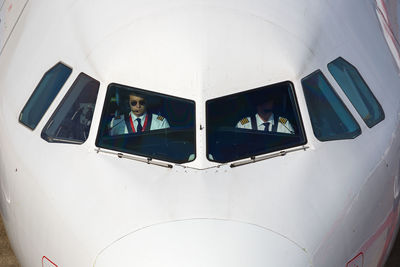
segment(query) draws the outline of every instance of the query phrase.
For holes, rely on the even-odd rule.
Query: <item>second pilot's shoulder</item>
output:
[[[289,122],[288,121],[286,118],[280,116],[278,120],[279,120],[279,122],[285,125]]]
[[[115,124],[121,121],[125,120],[125,118],[123,114],[115,116],[114,116],[111,121],[112,124]]]
[[[238,124],[243,125],[243,126],[249,123],[250,123],[250,117],[245,117],[241,119]]]

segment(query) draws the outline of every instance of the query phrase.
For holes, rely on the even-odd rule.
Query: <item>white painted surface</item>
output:
[[[102,252],[96,260],[95,267],[118,266],[171,266],[182,267],[190,265],[194,267],[207,266],[213,267],[224,266],[253,266],[257,267],[274,266],[311,266],[310,258],[303,249],[283,236],[258,226],[239,222],[212,220],[196,220],[180,221],[151,226],[127,235]]]
[[[8,38],[12,31],[28,0],[2,0],[0,3],[0,54]]]

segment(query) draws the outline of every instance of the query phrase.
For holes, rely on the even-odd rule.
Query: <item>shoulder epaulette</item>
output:
[[[121,115],[117,110],[114,114],[114,119],[120,119],[121,117]]]
[[[248,123],[249,123],[249,121],[247,117],[245,118],[244,118],[239,122],[243,125],[244,125]]]
[[[158,115],[157,119],[161,121],[165,120],[164,119],[164,117],[160,115]]]
[[[286,118],[280,117],[279,116],[279,120],[282,124],[286,124],[287,120]]]

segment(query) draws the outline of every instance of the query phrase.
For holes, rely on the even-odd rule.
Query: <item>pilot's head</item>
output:
[[[256,108],[259,115],[264,121],[267,121],[273,112],[275,102],[274,98],[270,98],[272,99],[264,99],[264,100],[259,102]]]
[[[131,92],[129,95],[129,105],[132,112],[135,116],[139,117],[143,115],[147,110],[147,104],[145,99],[144,96],[135,92]]]

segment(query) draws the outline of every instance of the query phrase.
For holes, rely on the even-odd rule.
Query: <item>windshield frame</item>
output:
[[[207,100],[205,104],[206,112],[206,158],[211,162],[220,163],[225,164],[223,163],[236,162],[245,159],[253,159],[258,156],[278,152],[286,149],[304,146],[308,143],[306,132],[304,127],[303,118],[300,110],[295,88],[293,82],[289,81],[280,82],[243,91]],[[294,145],[283,145],[277,146],[273,149],[269,150],[265,150],[259,153],[251,153],[251,155],[247,155],[227,160],[220,160],[210,159],[210,148],[211,128],[209,125],[209,121],[210,111],[209,104],[212,102],[232,97],[238,96],[238,97],[256,93],[272,87],[277,87],[279,86],[288,86],[288,92],[289,100],[292,105],[293,111],[296,121],[295,121],[297,128],[296,136],[297,136],[303,140]],[[239,131],[251,133],[260,134],[259,131],[254,131],[246,129],[241,129],[233,127],[234,131],[241,132]],[[277,136],[284,135],[275,131],[274,135]]]
[[[197,138],[196,125],[196,103],[194,100],[176,96],[130,86],[117,83],[110,83],[107,87],[106,95],[104,99],[100,121],[95,143],[96,147],[113,151],[139,156],[147,159],[148,160],[154,159],[179,164],[183,164],[195,161],[197,157],[197,143],[196,136]],[[186,131],[193,135],[193,141],[192,146],[194,157],[191,157],[186,160],[173,160],[163,157],[145,154],[125,148],[116,146],[110,146],[102,144],[102,139],[117,139],[125,137],[132,138],[136,135],[131,133],[119,135],[109,135],[105,133],[106,127],[109,123],[106,122],[110,111],[110,101],[117,88],[126,91],[123,93],[135,92],[148,97],[156,97],[163,101],[175,101],[183,103],[184,105],[188,105],[193,112],[190,116],[191,125],[187,129],[180,129],[174,127],[145,131],[135,136],[141,139],[146,138],[146,136],[155,136],[164,134],[164,138],[169,135],[173,135],[177,131],[181,131],[183,135],[185,131]],[[157,113],[152,113],[147,111],[148,114],[157,115]],[[183,128],[186,126],[182,125],[181,127]],[[187,140],[183,140],[183,142],[187,142]],[[166,119],[170,119],[167,116]]]

